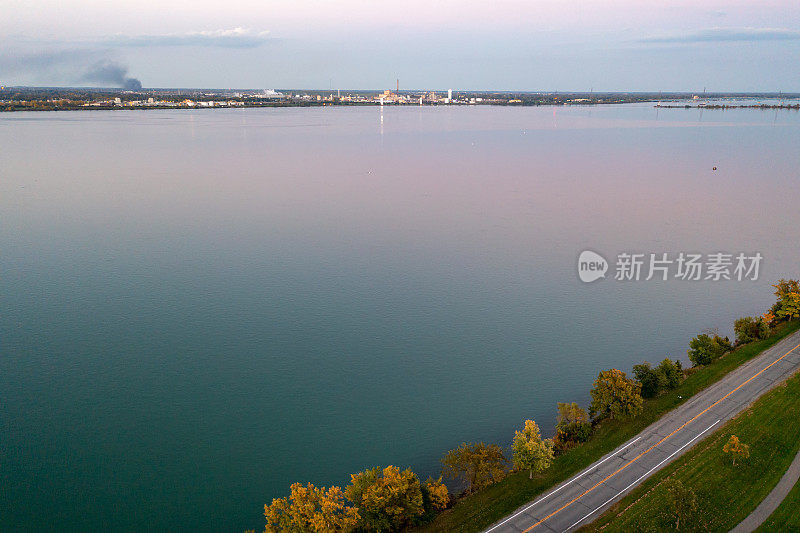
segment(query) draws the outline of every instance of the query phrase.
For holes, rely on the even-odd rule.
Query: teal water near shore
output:
[[[715,327],[730,335],[734,318],[764,311],[773,301],[769,284],[781,277],[800,277],[800,115],[794,111],[666,109],[640,105],[519,108],[342,108],[124,112],[17,113],[0,117],[0,512],[0,530],[237,531],[262,527],[261,507],[297,481],[344,485],[353,471],[391,463],[434,474],[442,453],[464,441],[508,442],[525,417],[553,429],[556,401],[585,401],[598,370],[685,355],[687,340],[701,329]],[[579,282],[576,259],[587,248],[612,258],[619,252],[760,252],[764,257],[759,281]]]

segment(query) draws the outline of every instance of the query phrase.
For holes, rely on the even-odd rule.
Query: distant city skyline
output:
[[[362,0],[247,0],[222,4],[205,0],[164,4],[151,0],[110,4],[99,0],[34,0],[6,5],[0,24],[0,85],[121,86],[141,81],[144,87],[364,89],[394,88],[399,77],[401,88],[446,90],[597,91],[800,91],[800,4],[786,0],[696,2],[671,0],[652,6],[628,0],[588,1],[571,5],[555,1],[500,0],[489,3],[414,0],[379,4]]]

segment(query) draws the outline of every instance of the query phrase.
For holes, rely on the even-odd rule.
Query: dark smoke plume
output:
[[[128,90],[136,91],[142,88],[141,82],[137,78],[128,77],[128,68],[116,62],[108,60],[104,60],[96,63],[87,70],[82,77],[83,81],[105,84],[108,84]]]

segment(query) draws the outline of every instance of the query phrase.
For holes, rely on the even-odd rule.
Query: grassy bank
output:
[[[618,447],[669,411],[684,402],[690,397],[720,379],[726,374],[800,328],[800,322],[795,321],[781,326],[777,332],[767,339],[740,347],[710,365],[697,369],[676,388],[650,400],[645,400],[643,412],[634,419],[625,421],[607,421],[601,424],[589,441],[557,457],[550,469],[529,481],[527,473],[516,473],[510,475],[500,482],[461,500],[451,509],[438,516],[435,521],[418,530],[428,532],[473,532],[478,531],[507,515],[553,486],[565,480]]]
[[[766,394],[749,408],[648,480],[601,516],[598,520],[579,531],[586,532],[602,530],[607,533],[634,531],[667,531],[675,529],[675,518],[665,481],[673,477],[695,492],[698,509],[679,531],[700,531],[727,532],[750,514],[778,483],[800,448],[800,440],[796,439],[800,431],[800,374],[796,374],[784,384]],[[750,457],[733,465],[731,457],[723,452],[723,447],[732,434],[750,446]]]
[[[766,521],[756,531],[756,533],[768,533],[777,531],[786,532],[800,532],[800,482],[798,482],[780,505]]]

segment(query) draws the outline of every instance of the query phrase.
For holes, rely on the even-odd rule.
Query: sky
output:
[[[0,0],[0,85],[119,86],[140,81],[144,87],[359,89],[393,88],[398,78],[402,89],[548,91],[771,91],[800,92],[800,3],[795,0],[702,1],[676,0],[497,0],[478,2],[467,0],[339,0],[171,0],[108,1],[104,0]]]

